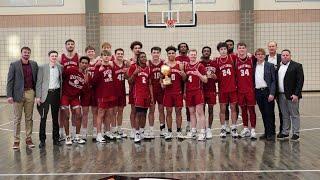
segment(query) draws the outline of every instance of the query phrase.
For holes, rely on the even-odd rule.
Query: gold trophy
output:
[[[162,65],[161,68],[161,73],[166,77],[163,79],[163,83],[164,85],[168,85],[172,84],[171,79],[170,80],[169,76],[171,72],[170,67],[167,65]]]

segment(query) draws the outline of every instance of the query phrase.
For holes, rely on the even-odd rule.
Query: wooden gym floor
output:
[[[12,107],[6,103],[4,97],[0,101],[0,139],[1,143],[0,150],[0,179],[99,179],[116,175],[128,177],[162,177],[180,179],[289,179],[320,179],[320,107],[320,96],[316,94],[306,94],[300,104],[301,122],[301,137],[299,142],[283,141],[268,142],[259,140],[253,141],[246,139],[233,140],[230,136],[223,140],[219,138],[218,106],[215,107],[213,130],[214,138],[205,142],[199,142],[192,140],[179,141],[175,139],[171,141],[166,141],[158,137],[150,141],[144,141],[138,145],[129,139],[109,142],[103,145],[92,142],[90,136],[87,145],[77,145],[56,147],[52,146],[51,131],[51,118],[50,115],[46,126],[48,134],[45,149],[41,150],[38,147],[39,117],[38,112],[34,109],[33,141],[37,147],[30,149],[25,147],[24,140],[24,123],[21,124],[22,138],[19,151],[14,151],[11,147],[13,143],[13,115]],[[257,131],[259,137],[263,129],[262,118],[257,110]],[[123,126],[129,130],[129,105],[125,110]],[[242,130],[241,121],[238,121],[238,130]],[[159,123],[157,120],[154,128],[158,131]],[[184,118],[183,128],[186,123]],[[125,179],[136,179],[134,178],[121,178]]]

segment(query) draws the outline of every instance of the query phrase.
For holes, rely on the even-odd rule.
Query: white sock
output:
[[[117,130],[117,127],[112,127],[112,131],[114,134]]]
[[[154,127],[152,126],[150,126],[150,131],[153,131]]]
[[[65,135],[65,131],[64,128],[59,128],[59,134],[61,135]]]
[[[144,128],[140,128],[140,133],[144,133]]]
[[[192,128],[191,131],[191,132],[195,133],[197,131],[196,128]]]
[[[200,133],[203,134],[207,131],[204,129],[200,129]]]
[[[236,125],[234,124],[232,124],[231,127],[231,129],[236,129]]]
[[[136,129],[135,132],[136,134],[140,134],[140,133],[139,129]]]
[[[221,126],[222,129],[226,129],[226,124],[225,124]]]
[[[87,136],[87,128],[82,128],[81,131],[81,135],[83,136]]]

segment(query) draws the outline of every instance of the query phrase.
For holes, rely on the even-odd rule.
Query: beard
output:
[[[233,53],[234,49],[233,48],[229,48],[231,49],[228,49],[228,54],[229,54]]]

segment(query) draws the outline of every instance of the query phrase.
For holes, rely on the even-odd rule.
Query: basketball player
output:
[[[176,61],[176,48],[172,46],[170,46],[166,48],[166,49],[168,60],[165,64],[169,66],[171,72],[170,76],[171,82],[173,84],[167,85],[163,84],[163,81],[161,81],[161,84],[164,89],[164,93],[163,104],[166,109],[166,119],[168,130],[168,131],[165,136],[165,140],[169,140],[173,138],[172,131],[172,112],[174,107],[175,109],[176,116],[177,132],[177,136],[180,140],[181,139],[185,137],[182,135],[181,127],[182,123],[182,116],[181,112],[183,105],[183,103],[182,84],[186,77],[186,75],[184,71],[183,63]]]
[[[225,118],[226,104],[230,102],[231,112],[232,125],[231,128],[231,134],[233,138],[237,138],[238,136],[236,125],[237,117],[236,109],[237,99],[237,94],[235,76],[234,59],[235,61],[236,56],[227,54],[227,44],[223,42],[221,42],[217,45],[217,49],[219,52],[220,56],[216,58],[217,64],[217,70],[218,82],[219,92],[220,114],[220,122],[222,126],[220,135],[221,139],[226,137],[226,129]]]
[[[238,103],[241,108],[241,111],[244,129],[240,132],[240,137],[249,137],[254,140],[256,139],[256,135],[255,131],[256,121],[255,104],[256,104],[255,96],[255,92],[253,78],[253,60],[252,58],[247,56],[247,48],[245,43],[239,43],[237,44],[237,48],[238,56],[235,63],[236,67],[237,87],[238,99]],[[249,111],[251,127],[251,132],[248,128],[248,113]]]
[[[202,141],[206,139],[206,125],[203,106],[204,102],[202,83],[207,83],[208,79],[206,75],[206,70],[204,66],[197,59],[197,52],[195,49],[191,49],[188,53],[190,61],[189,63],[185,64],[185,71],[187,76],[186,89],[185,87],[186,95],[186,105],[188,108],[190,113],[191,127],[191,131],[187,133],[186,138],[191,138],[195,139],[197,131],[196,127],[198,122],[200,128],[200,132],[198,135],[198,141]]]
[[[211,53],[211,48],[207,46],[206,46],[202,48],[202,52],[201,63],[205,66],[208,79],[208,82],[203,84],[204,104],[208,104],[208,123],[206,131],[206,138],[209,139],[213,137],[211,127],[212,129],[213,115],[213,108],[216,103],[216,80],[217,78],[215,74],[216,74],[216,61],[210,59]],[[205,111],[205,107],[204,105],[204,109]]]
[[[68,118],[69,110],[69,105],[72,113],[72,115],[75,119],[76,127],[76,135],[74,141],[80,144],[84,144],[86,142],[80,137],[81,119],[81,113],[79,97],[80,95],[80,91],[82,90],[85,83],[84,74],[88,66],[90,60],[88,57],[84,56],[82,57],[81,57],[79,62],[80,62],[79,68],[75,66],[71,66],[63,71],[62,97],[61,98],[61,111],[62,115],[61,116],[63,119],[66,135],[66,145],[72,145],[72,141],[70,136],[69,135],[69,116]]]
[[[66,52],[62,53],[60,59],[60,64],[63,66],[64,70],[69,68],[70,67],[75,66],[73,67],[78,67],[79,60],[79,56],[77,52],[75,50],[75,41],[71,39],[69,39],[65,41],[65,48]],[[60,113],[59,132],[60,136],[59,141],[63,141],[65,140],[64,129],[63,125],[66,123],[64,121],[63,123],[62,113],[60,109]],[[70,117],[72,118],[72,128],[71,126],[72,137],[73,139],[75,132],[75,121],[74,117]],[[69,119],[70,113],[67,114],[67,119]]]
[[[148,133],[146,133],[146,137],[149,138],[153,139],[154,138],[154,134],[153,129],[155,116],[154,118],[155,109],[155,105],[156,103],[158,104],[158,108],[160,125],[160,137],[164,137],[165,129],[165,120],[163,102],[163,90],[160,83],[161,67],[163,64],[163,60],[160,59],[161,49],[161,48],[156,46],[151,48],[151,52],[152,58],[149,62],[150,72],[151,72],[150,76],[152,84],[154,101],[153,99],[154,104],[152,104],[149,110],[148,118],[149,120],[150,129]]]
[[[97,142],[101,143],[105,143],[106,142],[105,138],[109,138],[113,139],[113,136],[109,136],[110,134],[110,123],[113,119],[114,103],[115,98],[113,75],[113,68],[110,62],[111,62],[111,57],[112,55],[110,51],[105,50],[101,52],[102,63],[101,66],[97,66],[95,70],[95,74],[93,80],[93,86],[95,86],[96,92],[96,96],[98,104],[97,128],[97,139],[96,137]],[[103,138],[102,131],[102,123],[104,122],[106,133],[104,137]]]
[[[134,82],[134,96],[136,113],[135,122],[135,132],[134,141],[135,143],[140,142],[143,137],[141,137],[141,133],[140,128],[142,124],[140,121],[146,121],[147,110],[153,102],[152,86],[150,76],[150,69],[147,65],[147,58],[145,53],[141,51],[137,57],[137,59],[136,63],[131,65],[128,72],[128,77],[129,75],[128,81],[130,82]]]

